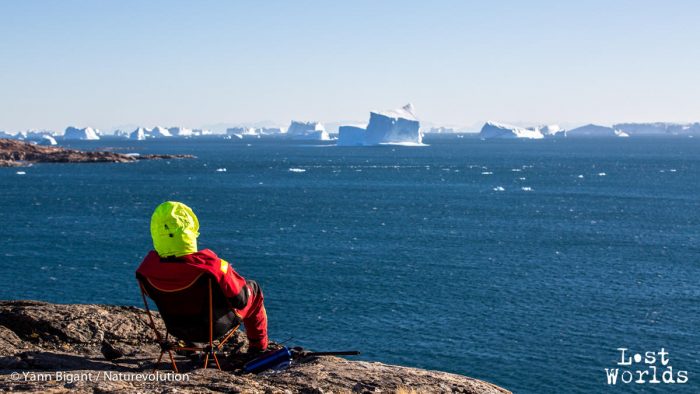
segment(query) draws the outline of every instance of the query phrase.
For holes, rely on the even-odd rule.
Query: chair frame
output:
[[[167,327],[165,329],[165,336],[163,336],[155,326],[155,322],[150,310],[147,298],[150,298],[147,291],[142,282],[142,279],[138,278],[141,294],[149,320],[149,324],[155,334],[157,343],[160,345],[161,351],[154,366],[153,371],[157,369],[165,353],[168,353],[173,371],[179,373],[173,352],[180,351],[204,352],[205,356],[203,366],[205,370],[209,364],[210,356],[214,361],[217,368],[221,371],[221,367],[216,352],[220,351],[240,326],[240,323],[228,331],[222,338],[217,340],[218,344],[215,345],[213,335],[213,306],[212,279],[208,277],[208,298],[209,320],[209,343],[205,346],[181,346],[178,342],[169,341],[169,333]]]

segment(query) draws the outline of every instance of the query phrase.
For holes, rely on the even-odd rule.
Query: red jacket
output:
[[[156,251],[150,251],[138,268],[136,272],[147,278],[155,287],[165,290],[175,290],[187,287],[199,278],[205,272],[213,275],[225,295],[230,302],[232,307],[239,310],[246,308],[249,297],[246,280],[231,267],[228,262],[219,258],[212,250],[205,249],[191,254],[175,258],[176,257],[161,258]]]

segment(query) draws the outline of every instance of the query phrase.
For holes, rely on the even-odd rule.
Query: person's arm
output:
[[[234,270],[226,260],[221,259],[221,263],[220,270],[222,274],[220,281],[220,285],[225,295],[234,309],[242,309],[247,306],[249,294],[245,279]]]

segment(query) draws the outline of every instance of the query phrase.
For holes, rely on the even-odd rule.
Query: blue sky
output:
[[[290,119],[331,121],[366,120],[370,109],[386,109],[412,102],[420,119],[441,124],[472,125],[489,119],[523,124],[546,122],[569,124],[638,121],[700,121],[700,23],[700,2],[694,1],[303,1],[39,1],[0,1],[0,130],[16,131],[29,128],[62,129],[69,125],[109,128],[120,125],[177,125],[190,126],[263,121],[287,124]]]

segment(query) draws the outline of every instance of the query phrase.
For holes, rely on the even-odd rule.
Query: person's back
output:
[[[187,287],[195,281],[204,273],[208,273],[215,279],[237,315],[242,319],[249,342],[249,348],[253,351],[261,351],[266,349],[268,344],[267,327],[267,318],[264,306],[262,291],[255,281],[246,280],[235,271],[226,260],[221,259],[210,249],[198,250],[197,241],[199,226],[197,218],[190,208],[183,203],[167,201],[157,207],[151,219],[151,233],[155,250],[149,252],[137,270],[139,274],[148,279],[156,288],[171,291]]]

